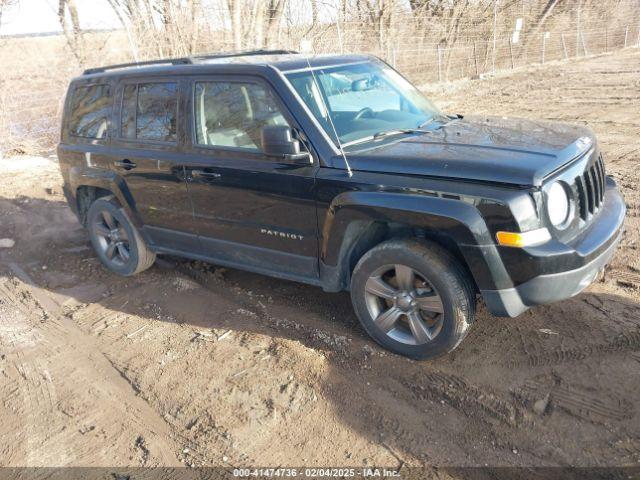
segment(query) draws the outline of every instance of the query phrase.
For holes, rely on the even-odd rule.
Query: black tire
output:
[[[448,353],[457,347],[467,334],[475,318],[476,299],[474,286],[469,275],[452,254],[433,242],[410,240],[387,240],[364,254],[355,267],[351,282],[351,297],[355,311],[367,333],[383,347],[401,355],[416,359],[427,359]],[[425,335],[413,322],[417,319],[422,320],[423,330],[431,334]],[[408,278],[404,272],[407,266],[414,272]],[[409,281],[412,286],[405,289],[398,286]],[[377,296],[381,290],[384,296]],[[385,290],[385,285],[393,290]],[[391,330],[386,332],[381,326]],[[374,314],[378,320],[374,322]]]
[[[131,276],[141,272],[152,266],[157,256],[148,247],[124,210],[113,196],[100,197],[92,203],[89,209],[87,217],[87,226],[93,247],[101,262],[110,270],[122,276]],[[109,236],[105,236],[106,229],[111,232],[117,231],[115,240]],[[109,250],[109,246],[115,244],[114,251]],[[126,249],[127,255],[123,254]]]

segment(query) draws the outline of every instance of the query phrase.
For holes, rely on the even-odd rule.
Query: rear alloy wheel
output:
[[[451,254],[434,243],[409,240],[393,240],[384,243],[367,252],[358,263],[352,276],[351,293],[355,310],[365,330],[383,346],[397,353],[419,359],[431,358],[452,351],[466,335],[475,313],[475,293],[468,274]]]
[[[101,251],[109,261],[121,266],[127,264],[131,257],[129,240],[126,231],[123,226],[110,212],[103,210],[94,221],[93,229],[95,230],[97,242]]]
[[[98,256],[104,265],[114,272],[124,276],[134,275],[150,267],[155,262],[155,254],[149,250],[144,241],[124,211],[113,196],[99,198],[93,202],[89,209],[87,220],[87,225],[92,244]]]

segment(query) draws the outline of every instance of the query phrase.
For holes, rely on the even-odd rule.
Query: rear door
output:
[[[289,278],[311,281],[318,279],[318,252],[316,210],[313,194],[314,180],[317,164],[298,165],[266,156],[261,149],[261,128],[266,125],[296,125],[267,82],[258,77],[248,76],[208,76],[192,79],[189,112],[192,116],[189,125],[192,130],[188,135],[191,145],[186,166],[186,176],[200,238],[203,254],[220,262]]]
[[[166,249],[193,252],[197,250],[199,245],[193,221],[193,213],[185,181],[181,138],[184,138],[183,125],[184,107],[180,99],[181,81],[175,78],[145,78],[141,79],[126,79],[119,86],[120,108],[116,109],[118,117],[115,123],[118,127],[113,145],[113,160],[111,168],[124,179],[136,209],[144,225],[143,229],[146,236],[155,245]]]

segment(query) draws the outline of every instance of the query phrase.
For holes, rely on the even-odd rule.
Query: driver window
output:
[[[196,137],[197,145],[239,148],[257,152],[261,152],[261,131],[264,126],[271,125],[288,125],[270,91],[259,84],[246,82],[236,82],[210,81],[195,83],[194,101]]]

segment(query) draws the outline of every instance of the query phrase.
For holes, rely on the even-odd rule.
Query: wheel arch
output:
[[[141,228],[142,224],[140,217],[137,212],[135,206],[135,202],[123,178],[118,175],[114,172],[102,169],[92,168],[75,167],[70,169],[69,176],[70,193],[72,192],[78,218],[81,224],[86,226],[86,219],[88,210],[91,204],[98,198],[110,195],[114,196],[127,213],[136,227]]]
[[[87,214],[92,203],[99,198],[100,198],[112,195],[111,191],[105,188],[88,185],[81,185],[77,187],[75,195],[77,214],[81,224],[86,227],[87,223]]]
[[[506,274],[485,222],[480,213],[472,204],[453,199],[386,192],[345,192],[334,199],[325,219],[322,230],[320,266],[324,288],[330,291],[348,290],[352,272],[359,259],[369,250],[380,243],[393,238],[405,238],[429,240],[443,247],[457,258],[470,275],[476,289],[484,288],[497,275]],[[486,258],[478,258],[477,248],[480,244],[487,250]]]

